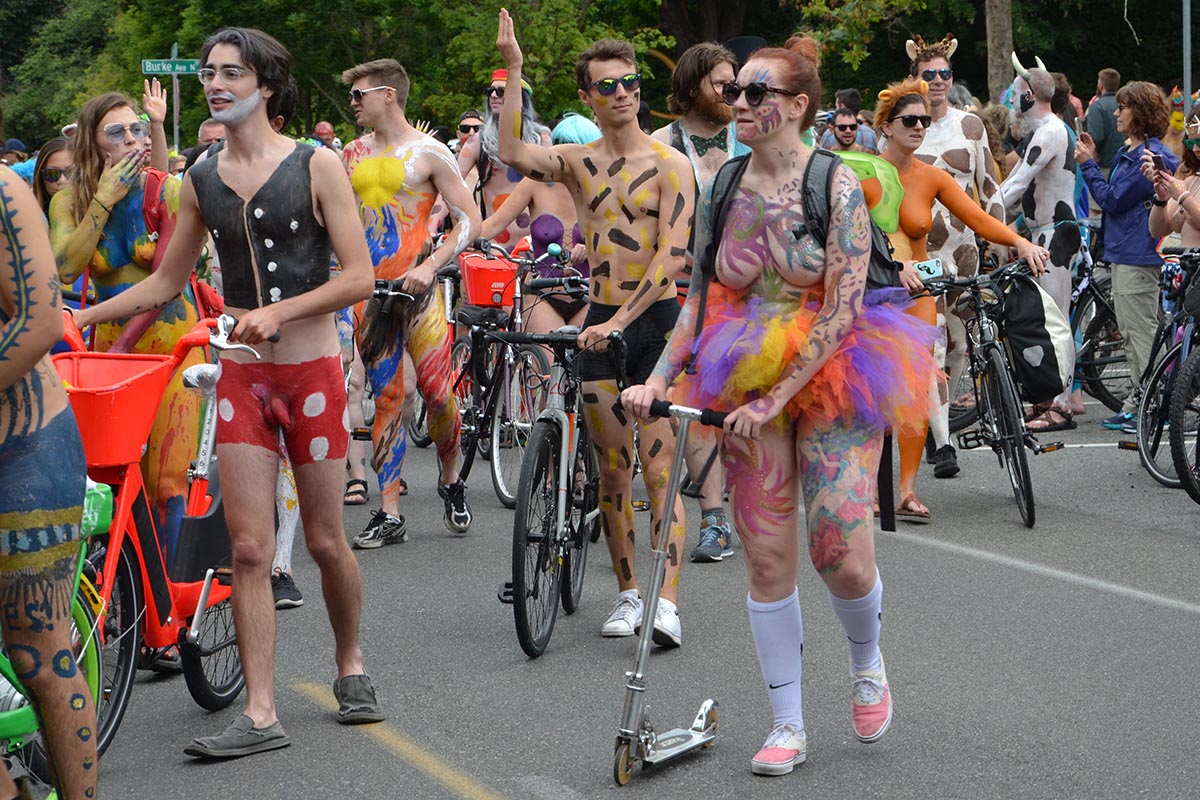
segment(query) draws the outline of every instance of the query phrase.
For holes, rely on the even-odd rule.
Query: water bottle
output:
[[[108,532],[112,518],[112,490],[108,484],[97,484],[88,477],[83,509],[82,528],[84,535],[89,536]]]

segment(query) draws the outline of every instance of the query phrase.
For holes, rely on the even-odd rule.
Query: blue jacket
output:
[[[1148,227],[1149,203],[1154,195],[1153,184],[1141,173],[1141,155],[1145,149],[1162,156],[1168,168],[1174,173],[1180,160],[1156,138],[1152,137],[1132,150],[1123,145],[1115,156],[1111,173],[1107,183],[1095,159],[1083,164],[1083,174],[1094,199],[1103,212],[1102,233],[1105,260],[1111,263],[1135,265],[1160,266],[1163,261],[1156,251],[1157,239],[1151,236]]]

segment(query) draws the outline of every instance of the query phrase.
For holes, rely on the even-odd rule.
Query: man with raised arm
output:
[[[80,325],[129,316],[165,304],[182,289],[210,231],[221,259],[227,312],[240,319],[229,340],[254,346],[263,360],[234,351],[222,355],[222,373],[218,386],[217,452],[226,518],[233,546],[233,607],[246,686],[246,710],[220,734],[194,740],[184,752],[205,759],[236,757],[287,746],[291,742],[277,718],[273,685],[275,614],[270,580],[275,530],[275,490],[281,430],[294,467],[307,546],[322,575],[322,586],[336,645],[338,721],[345,724],[382,720],[371,682],[365,674],[358,640],[362,578],[344,532],[341,503],[348,439],[345,389],[333,312],[368,297],[372,287],[370,257],[358,221],[353,217],[354,195],[336,154],[282,137],[270,125],[275,102],[292,79],[290,54],[277,40],[257,30],[229,28],[212,35],[202,47],[200,77],[213,118],[226,126],[225,148],[187,171],[180,194],[178,223],[159,270],[115,298],[76,314]],[[342,265],[342,277],[329,281],[331,248]]]
[[[0,625],[7,654],[38,715],[53,764],[57,796],[66,800],[96,796],[96,711],[84,677],[72,654],[71,615],[87,467],[79,433],[62,381],[49,356],[50,348],[62,338],[61,286],[39,203],[22,179],[8,167],[0,166]],[[0,797],[20,797],[9,771],[0,763]]]
[[[674,279],[683,266],[690,231],[695,189],[691,165],[683,154],[643,133],[637,124],[641,87],[633,47],[617,40],[600,40],[577,58],[576,71],[579,99],[592,110],[604,136],[588,145],[565,144],[546,148],[522,141],[520,87],[523,58],[508,11],[500,9],[497,45],[507,65],[507,87],[499,128],[501,160],[537,181],[564,183],[573,195],[591,266],[591,305],[578,344],[584,349],[582,372],[586,419],[601,464],[601,508],[607,542],[621,592],[601,630],[604,636],[634,635],[642,623],[642,605],[633,566],[634,513],[631,501],[633,470],[633,417],[616,407],[618,391],[616,367],[605,350],[610,332],[621,331],[629,348],[623,378],[632,383],[644,383],[654,367],[679,312]],[[638,442],[652,514],[652,536],[656,542],[672,509],[667,506],[666,485],[676,439],[666,419],[642,425]],[[685,531],[682,501],[673,497],[674,521],[666,532],[668,560],[661,601],[653,625],[656,644],[679,646],[682,633],[676,603]]]
[[[350,68],[341,77],[348,84],[356,122],[374,131],[349,143],[342,155],[356,195],[377,279],[403,279],[404,289],[415,298],[400,304],[395,315],[383,316],[378,302],[364,303],[355,309],[357,343],[375,396],[375,417],[372,431],[373,463],[381,488],[382,506],[353,544],[366,549],[407,541],[406,520],[399,514],[400,473],[406,445],[403,427],[405,347],[415,364],[417,386],[426,402],[429,433],[436,444],[440,467],[439,494],[444,503],[444,522],[450,531],[463,534],[471,524],[471,514],[456,466],[461,417],[454,399],[450,341],[436,270],[450,264],[480,230],[480,218],[448,148],[412,127],[404,113],[411,83],[402,65],[393,59],[381,59]],[[455,223],[442,245],[434,250],[428,221],[440,193]]]
[[[668,111],[683,116],[652,133],[653,138],[687,155],[697,187],[697,197],[702,196],[719,169],[733,156],[748,153],[749,149],[737,141],[730,108],[721,97],[724,86],[734,81],[737,58],[730,50],[711,41],[691,46],[680,57],[672,76],[672,91],[668,98]],[[689,476],[694,480],[703,480],[700,490],[701,524],[699,539],[690,556],[694,562],[718,562],[733,553],[732,531],[724,511],[724,470],[717,452],[715,429],[705,426],[693,426],[686,447],[686,460]],[[695,254],[691,251],[684,272],[689,275]]]

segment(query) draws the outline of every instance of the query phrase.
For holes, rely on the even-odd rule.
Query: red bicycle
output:
[[[102,609],[103,679],[97,707],[99,743],[107,747],[126,710],[143,644],[152,657],[167,648],[178,646],[187,687],[197,704],[212,712],[229,706],[244,686],[230,599],[232,580],[231,546],[222,508],[219,481],[209,475],[215,428],[215,386],[220,364],[197,364],[185,370],[185,385],[207,397],[199,456],[189,475],[189,495],[176,547],[168,563],[159,545],[149,501],[139,464],[155,416],[171,376],[195,347],[254,352],[252,348],[227,342],[236,321],[229,317],[203,319],[166,355],[89,352],[68,313],[65,326],[72,351],[54,356],[54,362],[66,384],[83,442],[89,478],[113,487],[113,517],[108,533],[95,537],[96,545],[88,557]]]

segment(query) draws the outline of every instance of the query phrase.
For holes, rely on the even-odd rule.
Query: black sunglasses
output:
[[[921,72],[921,78],[926,81],[932,81],[936,75],[946,82],[953,77],[953,70],[950,68],[943,68],[939,69],[926,69]]]
[[[40,178],[49,182],[58,182],[65,176],[66,172],[60,168],[43,168],[40,172]]]
[[[478,132],[483,128],[482,124],[460,124],[459,128],[459,132],[465,134],[474,132]]]
[[[618,78],[607,78],[594,81],[588,85],[587,89],[596,88],[599,94],[603,96],[612,96],[617,90],[618,85],[622,86],[628,91],[632,91],[640,87],[641,75],[637,73],[631,73]]]
[[[485,91],[485,96],[489,97],[494,94],[499,98],[503,98],[505,95],[505,86],[489,86]]]
[[[907,114],[889,118],[890,122],[899,118],[905,127],[914,129],[919,121],[923,128],[928,129],[932,122],[932,117],[929,115],[921,115]]]
[[[852,124],[835,124],[836,130],[844,132],[853,131],[857,131],[858,127],[857,122]]]
[[[795,97],[800,93],[772,87],[765,83],[759,82],[750,83],[743,87],[735,82],[726,83],[722,93],[722,99],[728,106],[733,106],[737,100],[744,92],[747,103],[752,108],[761,105],[767,93],[772,93]]]

